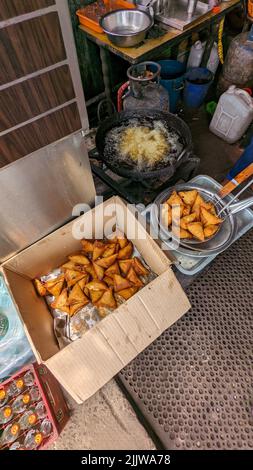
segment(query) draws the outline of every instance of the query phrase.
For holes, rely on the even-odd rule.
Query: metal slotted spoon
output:
[[[235,198],[227,205],[216,193],[199,186],[185,183],[166,190],[156,198],[155,203],[158,209],[158,215],[154,205],[151,211],[151,224],[158,225],[160,229],[161,236],[164,241],[172,239],[174,240],[178,240],[174,234],[167,228],[162,223],[159,218],[159,206],[165,202],[173,191],[180,191],[196,189],[204,199],[206,201],[212,202],[215,206],[218,214],[222,215],[223,221],[216,233],[211,237],[202,242],[193,239],[187,240],[183,239],[179,240],[180,246],[194,252],[202,253],[203,256],[207,256],[218,253],[225,250],[232,242],[236,229],[236,221],[233,215],[244,209],[253,205],[253,198],[250,198],[244,201],[238,203],[232,204]],[[245,187],[243,191],[247,188]]]

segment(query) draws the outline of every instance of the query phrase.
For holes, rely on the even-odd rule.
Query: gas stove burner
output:
[[[112,194],[117,194],[128,202],[136,204],[141,203],[147,205],[154,201],[160,192],[182,180],[186,182],[193,178],[196,173],[199,163],[199,158],[190,154],[188,159],[179,166],[172,178],[168,178],[168,176],[161,173],[160,177],[146,180],[135,181],[130,178],[124,178],[117,175],[110,170],[100,159],[96,148],[89,152],[91,163],[92,172],[97,176],[99,180],[103,182],[110,191],[106,190],[107,191],[102,190],[104,196],[109,196]]]

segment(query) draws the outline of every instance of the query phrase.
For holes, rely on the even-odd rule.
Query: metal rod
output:
[[[241,189],[227,204],[219,211],[218,216],[231,205],[234,201],[235,200],[249,187],[253,184],[253,177],[246,185],[246,186]]]

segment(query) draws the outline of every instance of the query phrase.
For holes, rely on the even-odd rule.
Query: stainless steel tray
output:
[[[189,275],[194,275],[202,270],[215,259],[217,255],[213,255],[201,258],[196,257],[191,255],[187,255],[173,250],[172,253],[176,261],[176,266],[178,270],[184,274]],[[242,236],[249,230],[253,227],[253,212],[251,209],[247,209],[242,211],[237,215],[233,216],[236,218],[236,225],[237,227],[233,238],[231,244],[233,243]],[[199,185],[209,190],[216,191],[218,192],[222,186],[212,178],[208,176],[203,175],[199,175],[195,177],[189,182]],[[229,195],[223,200],[231,200],[233,196]]]
[[[208,0],[197,1],[195,10],[192,14],[188,14],[188,7],[189,5],[188,0],[157,0],[154,7],[155,15],[155,20],[158,22],[180,30],[184,30],[192,26],[200,20],[200,18],[203,18],[210,12],[211,8],[209,7]]]

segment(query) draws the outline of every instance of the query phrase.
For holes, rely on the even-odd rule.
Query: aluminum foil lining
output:
[[[93,327],[106,316],[116,311],[115,310],[104,308],[99,309],[91,303],[85,306],[76,313],[75,315],[71,316],[60,310],[51,308],[51,303],[54,301],[55,297],[51,295],[46,295],[45,299],[48,305],[50,311],[54,319],[54,332],[61,350],[63,348],[72,342],[82,337],[83,334]],[[149,269],[150,273],[146,276],[139,276],[144,284],[147,285],[158,276],[153,272],[152,272],[147,264],[136,248],[135,246],[132,257],[137,257],[141,260],[145,267]],[[48,274],[41,277],[40,280],[44,282],[55,279],[62,274],[61,268],[57,268]],[[120,305],[127,301],[116,293],[114,294],[118,305]]]

